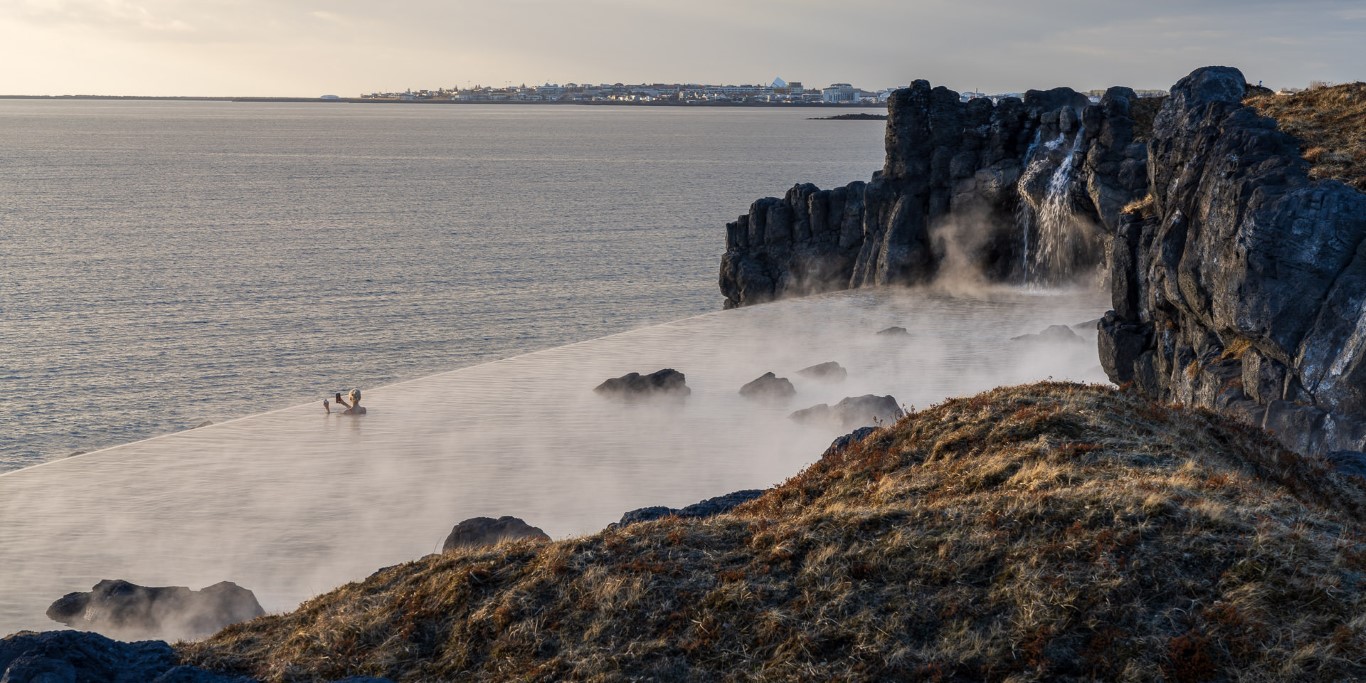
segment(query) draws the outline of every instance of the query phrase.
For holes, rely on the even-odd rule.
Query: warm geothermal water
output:
[[[726,222],[745,211],[753,198],[782,192],[798,179],[828,187],[867,177],[883,163],[883,124],[806,120],[824,110],[305,104],[0,100],[0,471],[161,434],[311,401],[351,387],[370,387],[720,309],[716,278]]]
[[[631,508],[652,505],[680,506],[734,490],[776,484],[816,459],[838,430],[795,425],[785,416],[794,409],[864,393],[890,394],[909,407],[1005,384],[1052,377],[1104,381],[1096,360],[1093,330],[1080,330],[1084,341],[1043,346],[1009,340],[1052,324],[1077,324],[1098,317],[1107,303],[1094,293],[995,289],[959,293],[860,291],[717,312],[365,391],[366,417],[326,416],[317,402],[0,474],[0,633],[57,627],[43,615],[50,601],[107,577],[147,584],[199,587],[229,579],[253,590],[268,611],[288,610],[305,598],[387,566],[435,552],[454,523],[467,517],[516,515],[558,537],[595,532]],[[606,377],[665,368],[682,370],[694,393],[682,402],[620,404],[590,391]],[[741,385],[769,370],[794,380],[799,396],[783,406],[750,403],[736,394]],[[826,385],[794,374],[800,368],[832,359],[850,370],[846,382]],[[875,335],[889,326],[906,327],[909,336]]]

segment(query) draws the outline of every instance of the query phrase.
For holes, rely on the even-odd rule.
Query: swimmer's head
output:
[[[361,393],[359,389],[352,389],[348,394],[348,398],[353,405],[359,403],[361,397]]]

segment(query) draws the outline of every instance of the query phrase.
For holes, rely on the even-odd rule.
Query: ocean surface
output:
[[[870,177],[884,156],[882,122],[807,120],[819,110],[219,103],[0,100],[0,471],[308,402],[357,386],[365,389],[720,309],[716,278],[725,226],[760,196],[781,194],[798,180],[828,187]]]

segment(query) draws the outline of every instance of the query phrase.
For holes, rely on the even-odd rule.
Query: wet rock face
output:
[[[102,580],[88,592],[70,593],[54,602],[46,612],[48,618],[76,629],[93,631],[120,638],[193,638],[209,635],[229,625],[262,616],[264,611],[252,592],[231,582],[221,582],[197,591],[184,587],[146,587],[119,580]]]
[[[443,552],[459,549],[495,545],[501,542],[528,539],[539,541],[550,541],[550,537],[542,529],[531,526],[520,518],[509,516],[503,516],[496,519],[485,517],[478,517],[465,520],[456,525],[443,543]]]
[[[1361,333],[1366,292],[1366,196],[1337,181],[1311,181],[1295,140],[1241,103],[1247,87],[1239,70],[1223,67],[1197,69],[1177,84],[1155,120],[1150,150],[1152,209],[1144,215],[1125,216],[1112,246],[1112,312],[1101,322],[1100,347],[1102,363],[1113,382],[1133,382],[1140,391],[1157,398],[1224,409],[1249,422],[1273,429],[1288,446],[1303,452],[1362,450],[1366,439],[1366,336]]]
[[[667,396],[680,397],[690,395],[692,391],[686,385],[684,374],[673,369],[662,369],[647,375],[632,372],[617,378],[608,379],[594,389],[596,393],[619,398],[646,398],[656,396]]]
[[[1098,106],[1068,88],[1028,92],[1024,99],[960,101],[958,93],[918,80],[889,99],[885,164],[870,180],[824,191],[809,184],[796,185],[782,197],[756,200],[747,214],[728,225],[719,281],[727,308],[831,290],[929,281],[947,263],[962,262],[994,280],[1018,280],[1029,266],[1025,245],[1041,208],[1064,161],[1074,170],[1054,211],[1077,216],[1078,253],[1062,255],[1095,266],[1105,254],[1105,239],[1113,230],[1121,207],[1146,193],[1146,146],[1134,143],[1133,90],[1112,87]]]

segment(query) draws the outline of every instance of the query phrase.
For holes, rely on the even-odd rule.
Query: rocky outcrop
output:
[[[7,683],[57,683],[94,681],[168,683],[251,683],[254,679],[226,676],[187,666],[178,666],[178,657],[167,643],[160,641],[121,642],[93,633],[70,631],[22,632],[0,639],[0,681]]]
[[[673,369],[665,368],[647,375],[632,372],[620,377],[608,379],[594,389],[596,393],[619,398],[646,398],[654,396],[666,396],[681,397],[690,395],[691,391],[686,385],[684,374]]]
[[[55,621],[77,629],[94,631],[120,638],[193,638],[209,635],[227,626],[264,615],[264,611],[252,592],[231,582],[221,582],[197,591],[184,587],[146,587],[119,580],[102,580],[88,592],[73,592],[55,601],[47,610],[46,615]]]
[[[809,184],[797,184],[781,198],[769,197],[754,202],[748,213],[729,225],[719,281],[728,308],[787,297],[855,287],[926,282],[943,268],[968,268],[991,279],[1070,278],[1099,264],[1104,258],[1105,237],[1114,231],[1121,207],[1146,192],[1145,146],[1136,142],[1131,107],[1136,95],[1129,88],[1112,88],[1098,105],[1068,88],[1028,92],[1023,99],[960,101],[958,93],[922,80],[894,94],[889,101],[885,166],[869,180],[826,191]]]
[[[463,520],[454,527],[443,543],[443,552],[461,549],[495,545],[502,542],[528,539],[538,541],[550,541],[550,537],[542,529],[531,526],[522,519],[510,516],[503,516],[496,519],[485,517],[479,517]]]
[[[661,506],[654,506],[636,509],[623,514],[622,518],[617,522],[609,525],[608,529],[615,529],[637,523],[651,521],[667,517],[688,518],[705,518],[729,512],[737,506],[755,499],[764,494],[765,490],[743,490],[712,498],[678,509]]]
[[[833,406],[826,404],[820,404],[796,411],[788,417],[803,424],[825,425],[847,430],[877,424],[890,424],[905,415],[893,396],[878,396],[870,394],[857,397],[847,397]]]
[[[1177,83],[1155,121],[1149,159],[1151,202],[1121,219],[1112,248],[1112,309],[1100,324],[1099,346],[1102,364],[1110,378],[1159,399],[1218,408],[1273,431],[1288,446],[1301,452],[1360,451],[1366,443],[1366,298],[1366,195],[1334,180],[1311,181],[1295,140],[1242,103],[1247,87],[1241,72],[1230,67],[1201,68]]]
[[[781,401],[790,398],[796,394],[796,389],[788,378],[779,378],[772,372],[768,372],[741,387],[739,391],[740,395],[750,399],[766,401]]]

